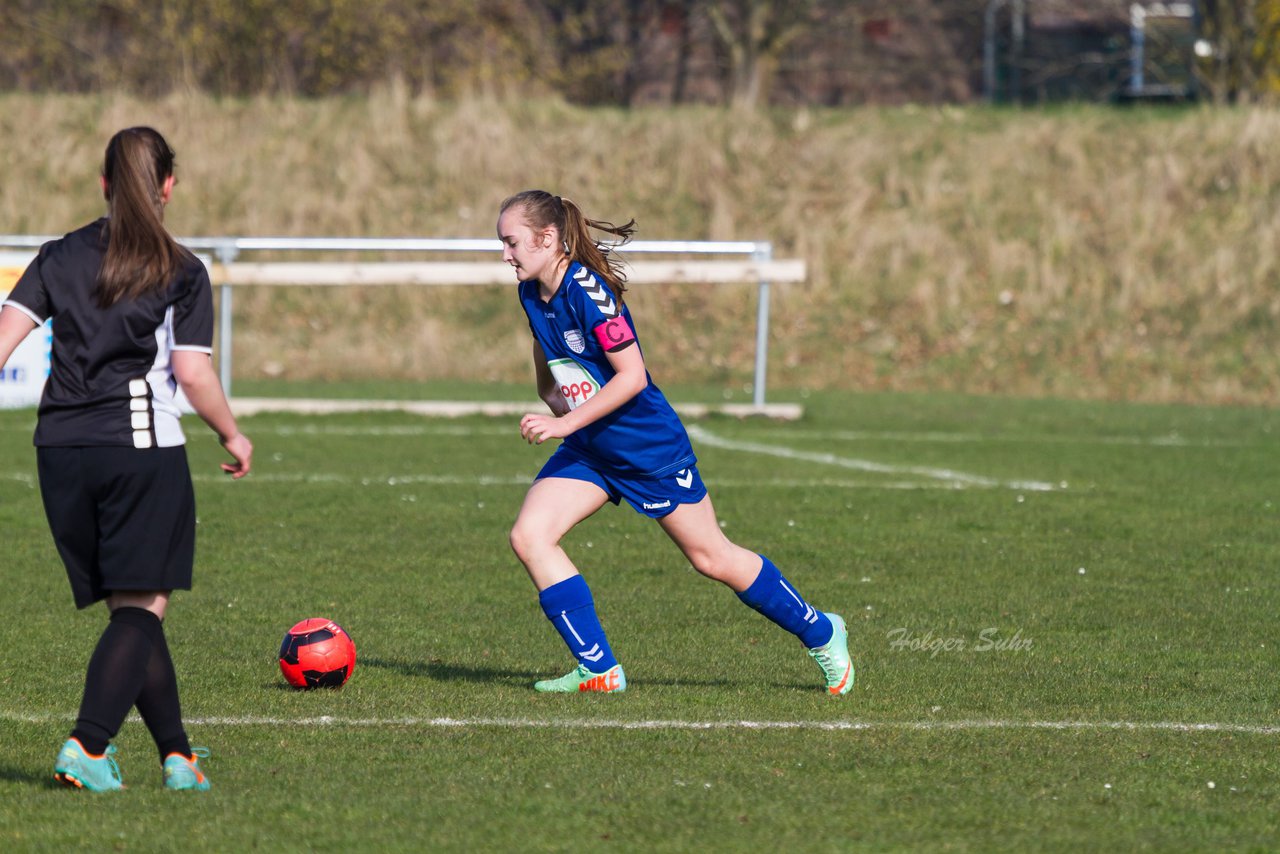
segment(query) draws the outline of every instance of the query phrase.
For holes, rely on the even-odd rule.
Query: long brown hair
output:
[[[501,204],[499,215],[513,207],[523,208],[526,223],[537,232],[553,225],[560,234],[567,257],[584,265],[605,279],[620,304],[624,300],[626,276],[622,260],[611,255],[611,249],[621,246],[630,241],[636,230],[634,218],[622,225],[587,218],[575,203],[542,190],[526,190],[511,196]],[[614,235],[618,240],[609,247],[598,242],[591,236],[591,229]]]
[[[108,208],[106,255],[98,276],[96,296],[100,306],[105,308],[123,299],[134,299],[145,294],[164,290],[173,278],[187,253],[169,234],[163,223],[165,181],[174,174],[175,153],[160,133],[149,127],[133,127],[116,132],[107,145],[102,172]]]

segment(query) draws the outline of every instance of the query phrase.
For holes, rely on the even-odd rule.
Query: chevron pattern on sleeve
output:
[[[586,267],[580,267],[573,275],[574,280],[579,284],[587,295],[596,305],[604,316],[611,319],[619,316],[619,310],[616,302],[601,282]]]

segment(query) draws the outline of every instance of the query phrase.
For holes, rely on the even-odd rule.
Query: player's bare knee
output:
[[[731,547],[688,553],[689,559],[695,570],[704,576],[727,585],[737,590],[745,589],[759,573],[759,558],[753,554],[730,544]]]
[[[513,528],[509,531],[508,538],[508,543],[515,555],[523,561],[526,553],[526,541],[523,533],[518,526]]]
[[[688,555],[691,564],[695,570],[704,576],[719,581],[723,581],[725,572],[729,569],[729,563],[719,556],[711,552],[696,552]]]
[[[539,551],[555,544],[545,543],[545,537],[531,526],[523,525],[518,523],[509,531],[508,541],[510,546],[517,557],[526,564],[535,557]]]

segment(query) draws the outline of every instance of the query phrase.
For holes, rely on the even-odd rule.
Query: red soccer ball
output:
[[[353,641],[339,624],[324,618],[310,618],[297,623],[285,635],[279,651],[279,666],[286,681],[295,688],[308,689],[319,687],[338,688],[345,684],[354,670],[356,659],[356,649]]]

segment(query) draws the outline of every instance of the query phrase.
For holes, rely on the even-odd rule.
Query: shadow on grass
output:
[[[34,785],[48,789],[59,789],[65,788],[52,777],[52,763],[47,772],[34,773],[28,770],[6,765],[0,765],[0,780],[10,782]]]
[[[526,686],[533,681],[556,677],[561,673],[542,670],[519,670],[490,667],[472,667],[444,662],[440,660],[417,661],[371,658],[359,660],[358,665],[395,671],[405,676],[443,681],[456,681],[478,683],[511,682]],[[749,677],[712,679],[698,678],[662,678],[642,677],[638,679],[629,677],[629,686],[639,687],[643,686],[692,689],[730,689],[747,686],[802,693],[811,693],[821,688],[819,682],[777,681],[768,682]]]
[[[645,678],[635,679],[628,672],[628,686],[648,686],[670,688],[681,688],[716,689],[765,688],[770,690],[789,691],[800,693],[811,693],[820,688],[820,684],[813,682],[781,681],[767,681],[756,678],[745,677],[713,679],[685,678]]]
[[[411,661],[377,658],[358,658],[357,667],[362,666],[390,670],[406,676],[417,678],[427,678],[442,681],[459,681],[479,683],[533,679],[541,675],[533,671],[482,667],[471,667],[449,663],[436,659],[425,661]]]

